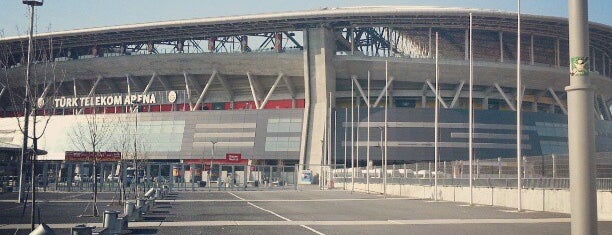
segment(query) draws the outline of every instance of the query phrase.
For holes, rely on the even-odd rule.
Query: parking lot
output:
[[[398,197],[388,198],[378,195],[346,191],[322,191],[314,189],[302,188],[302,190],[270,191],[234,191],[220,192],[192,191],[174,192],[163,200],[158,200],[155,207],[140,222],[129,222],[130,234],[345,234],[570,234],[569,215],[565,214],[529,211],[517,213],[513,209],[485,206],[473,206],[448,202],[435,202],[424,200]],[[91,214],[91,193],[40,193],[38,197],[40,210],[41,220],[60,234],[68,234],[71,226],[84,223],[101,227],[102,217],[81,216]],[[24,209],[23,205],[14,202],[17,195],[13,193],[0,194],[0,234],[29,234],[30,206]],[[117,203],[115,193],[100,193],[98,206],[100,211],[109,210],[121,210],[121,205]],[[612,230],[612,221],[599,221],[599,234],[610,234]]]

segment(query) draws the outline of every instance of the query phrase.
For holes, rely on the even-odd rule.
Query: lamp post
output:
[[[588,0],[568,0],[569,20],[570,85],[566,87],[568,110],[568,136],[569,156],[570,190],[571,220],[571,234],[597,234],[597,197],[595,175],[595,140],[593,107],[594,101],[594,91],[589,74],[589,39]]]
[[[30,102],[30,93],[29,89],[30,75],[30,67],[32,59],[32,52],[33,30],[35,6],[43,6],[43,0],[38,1],[32,0],[23,0],[22,3],[26,5],[30,6],[30,28],[28,38],[28,52],[26,66],[25,90],[24,101],[24,116],[23,139],[23,144],[21,154],[20,166],[19,189],[18,202],[20,203],[24,201],[23,194],[23,186],[24,182],[23,177],[23,173],[24,161],[27,154],[29,120],[29,116],[31,111]]]

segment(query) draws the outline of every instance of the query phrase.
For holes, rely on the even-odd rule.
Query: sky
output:
[[[516,0],[379,0],[276,0],[241,0],[221,1],[199,0],[45,0],[43,6],[37,8],[37,27],[36,32],[45,32],[139,23],[223,16],[279,12],[308,10],[326,7],[399,5],[406,6],[438,6],[461,7],[499,10],[515,12],[517,8]],[[28,27],[28,8],[19,0],[0,0],[0,37],[20,35],[26,34]],[[521,12],[529,14],[568,17],[567,0],[522,0]],[[590,0],[589,5],[589,21],[612,25],[612,0]]]

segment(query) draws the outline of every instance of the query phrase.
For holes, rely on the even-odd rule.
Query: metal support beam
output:
[[[430,80],[426,80],[426,83],[433,92],[436,97],[437,100],[442,104],[444,108],[448,108],[448,106],[441,96],[437,93],[435,88],[434,87],[431,83]]]
[[[388,80],[388,81],[384,87],[381,91],[376,100],[374,104],[373,103],[373,107],[378,107],[379,102],[384,98],[385,94],[393,82],[394,81],[394,77],[390,77]]]
[[[461,80],[461,81],[457,86],[454,97],[450,105],[450,108],[454,108],[458,101],[460,96],[460,94],[462,90],[463,85],[465,84],[465,80]]]
[[[214,70],[206,84],[201,93],[196,103],[191,109],[191,111],[194,111],[197,107],[203,100],[209,88],[213,81],[215,76],[217,75],[217,71],[215,70]]]
[[[513,103],[508,97],[503,90],[499,85],[500,84],[495,83],[494,85],[495,87],[506,102],[509,107],[514,111],[516,111],[516,109]]]
[[[273,85],[270,89],[262,103],[259,108],[259,109],[263,109],[267,103],[269,99],[278,85],[281,79],[284,75],[283,73],[279,73],[279,74],[276,80]]]
[[[564,104],[561,101],[552,88],[548,87],[550,88],[547,89],[556,102],[558,106],[562,109],[563,113],[566,115],[568,114],[567,109],[566,109]]]
[[[234,96],[232,90],[227,81],[221,74],[217,72],[216,75],[217,78],[220,82],[222,86],[228,95],[228,99],[232,102],[234,101]]]
[[[258,92],[255,88],[254,82],[255,83],[254,79],[249,71],[248,73],[247,71],[247,76],[252,94],[254,103],[255,103],[256,109],[259,109],[259,97]]]
[[[296,98],[295,86],[294,85],[290,78],[288,76],[284,76],[282,77],[289,91],[291,98],[294,99]]]
[[[358,81],[356,75],[353,75],[351,78],[353,82],[354,84],[355,82],[356,87],[360,94],[362,98],[365,102],[368,107],[370,106],[370,102],[366,96],[366,95]]]
[[[156,73],[154,72],[151,77],[144,90],[143,89],[143,94],[146,94],[150,88],[156,77]]]
[[[144,84],[138,79],[133,77],[129,74],[126,74],[127,77],[129,77],[128,81],[129,80],[134,85],[137,90],[144,90]]]
[[[170,86],[168,84],[164,79],[162,76],[156,76],[160,83],[166,91],[170,90]]]
[[[103,78],[101,75],[98,75],[96,80],[92,86],[92,87],[88,94],[88,97],[90,97],[94,94],[97,87],[99,83]]]
[[[187,73],[184,70],[183,72],[185,84],[185,87],[187,95],[188,105],[189,103],[190,110],[193,110],[195,108],[192,106],[191,97],[191,91],[189,85],[189,81]]]

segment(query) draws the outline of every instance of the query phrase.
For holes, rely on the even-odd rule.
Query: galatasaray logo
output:
[[[167,96],[168,100],[170,103],[174,103],[176,101],[177,95],[175,91],[169,91]]]

